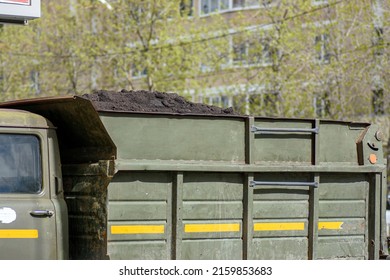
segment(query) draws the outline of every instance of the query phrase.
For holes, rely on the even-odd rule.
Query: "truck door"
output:
[[[47,142],[42,134],[22,134],[11,132],[0,134],[0,249],[0,259],[52,259],[57,257],[55,212],[54,205],[50,199],[51,195],[48,183],[48,165],[47,154]]]

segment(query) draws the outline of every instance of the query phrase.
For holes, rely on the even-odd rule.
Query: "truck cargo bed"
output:
[[[384,166],[382,158],[373,164],[367,162],[362,154],[368,153],[358,142],[364,136],[371,139],[376,131],[367,133],[368,124],[362,124],[312,120],[271,119],[267,118],[159,115],[107,112],[99,112],[101,119],[117,148],[116,173],[108,187],[107,251],[110,258],[127,259],[296,259],[360,259],[377,258],[374,244],[379,244],[379,224],[379,200]]]

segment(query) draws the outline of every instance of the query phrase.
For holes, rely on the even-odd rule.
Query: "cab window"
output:
[[[40,143],[39,138],[33,135],[13,134],[0,134],[0,193],[25,193],[29,194],[40,193],[42,189],[42,177],[41,164]]]

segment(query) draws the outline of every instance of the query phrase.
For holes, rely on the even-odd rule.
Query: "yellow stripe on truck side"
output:
[[[305,226],[306,225],[302,222],[286,222],[284,223],[255,223],[254,226],[254,230],[257,231],[285,231],[300,230],[304,230]]]
[[[281,223],[255,223],[254,226],[254,231],[290,231],[297,230],[297,231],[306,229],[305,228],[305,224],[302,222],[285,222]],[[321,230],[327,229],[328,230],[341,230],[342,228],[343,222],[335,221],[337,222],[319,222],[318,225],[318,229]]]
[[[165,234],[165,225],[111,225],[111,234]],[[223,232],[236,232],[240,231],[240,223],[225,223],[221,224],[184,224],[184,232],[189,233]],[[305,229],[305,222],[280,222],[278,223],[254,223],[254,231],[301,231]],[[342,229],[343,222],[318,222],[318,230],[338,230]],[[22,236],[23,232],[18,233],[14,230],[8,233],[0,231],[0,238],[24,238],[22,237],[2,237],[5,236],[15,236],[17,235]],[[28,234],[24,232],[25,236],[32,236],[32,233]],[[23,237],[26,238],[38,238],[36,237]],[[38,236],[37,230],[35,235]]]
[[[112,226],[111,227],[111,234],[163,234],[165,231],[165,226],[163,225],[114,225]]]
[[[34,229],[3,229],[1,230],[0,231],[0,238],[7,239],[14,239],[12,238],[19,239],[34,239],[38,238],[38,230]]]
[[[333,230],[337,230],[342,229],[343,222],[319,222],[318,225],[318,229],[320,230],[324,229]]]
[[[238,223],[231,223],[227,224],[186,224],[183,230],[187,233],[198,233],[203,232],[201,233],[210,232],[236,232],[240,231],[240,224]]]

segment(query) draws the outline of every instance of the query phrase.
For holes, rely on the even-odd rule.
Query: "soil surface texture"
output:
[[[81,97],[91,100],[97,111],[115,111],[138,112],[172,113],[183,114],[221,115],[237,115],[232,108],[223,109],[219,107],[198,103],[193,103],[186,100],[185,98],[174,93],[167,93],[155,91],[147,91],[143,90],[135,91],[129,91],[123,90],[119,92],[111,91],[99,90],[89,94],[85,94]]]

